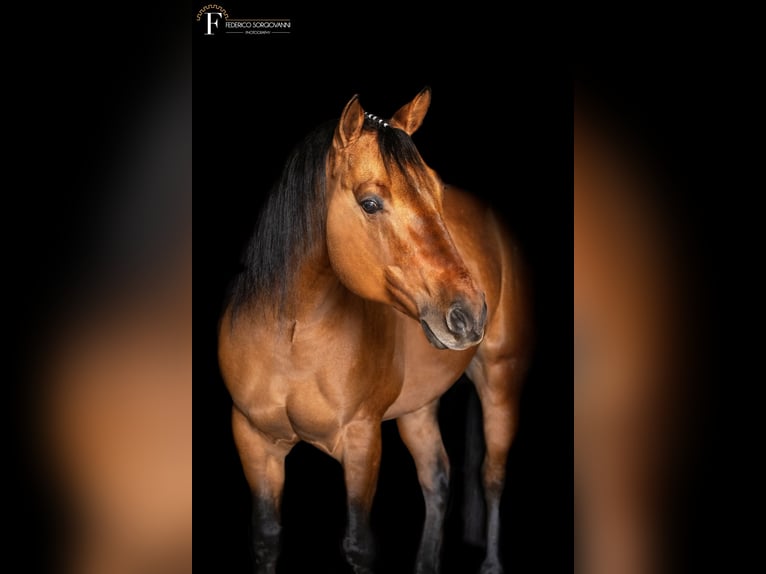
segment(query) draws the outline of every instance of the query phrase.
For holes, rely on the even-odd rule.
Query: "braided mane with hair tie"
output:
[[[381,126],[386,128],[390,125],[383,119],[379,117],[368,112],[364,112],[365,117],[373,121],[378,123]]]

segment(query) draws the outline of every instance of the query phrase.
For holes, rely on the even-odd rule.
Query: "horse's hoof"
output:
[[[503,568],[501,564],[497,562],[486,562],[482,564],[479,574],[504,574]]]

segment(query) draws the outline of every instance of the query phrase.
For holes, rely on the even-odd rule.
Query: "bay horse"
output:
[[[507,456],[517,427],[520,391],[531,353],[530,290],[520,249],[494,212],[466,192],[445,184],[423,160],[410,136],[421,126],[432,97],[427,87],[386,121],[363,110],[357,95],[346,104],[339,120],[318,127],[293,151],[265,207],[245,252],[243,272],[234,280],[219,326],[219,365],[233,402],[232,423],[234,439],[252,495],[253,550],[258,574],[275,573],[279,551],[281,498],[285,476],[285,458],[297,442],[305,441],[342,463],[347,494],[347,521],[343,545],[346,560],[357,574],[373,572],[373,542],[369,521],[381,457],[381,421],[396,419],[401,437],[413,457],[425,501],[425,521],[416,561],[416,572],[438,572],[450,469],[437,418],[439,398],[465,373],[479,391],[486,448],[481,476],[486,502],[486,555],[480,571],[484,574],[503,572],[500,557],[500,500],[505,480]]]

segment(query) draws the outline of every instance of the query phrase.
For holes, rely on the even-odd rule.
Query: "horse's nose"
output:
[[[478,314],[473,313],[465,303],[461,301],[457,301],[451,305],[446,316],[446,323],[448,328],[452,334],[462,339],[479,340],[483,335],[487,311],[486,302],[483,302],[481,310]]]

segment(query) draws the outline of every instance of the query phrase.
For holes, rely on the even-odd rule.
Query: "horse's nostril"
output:
[[[460,304],[454,304],[450,309],[447,315],[447,325],[450,331],[456,335],[463,336],[467,334],[473,327],[473,323],[468,313],[462,308]]]

